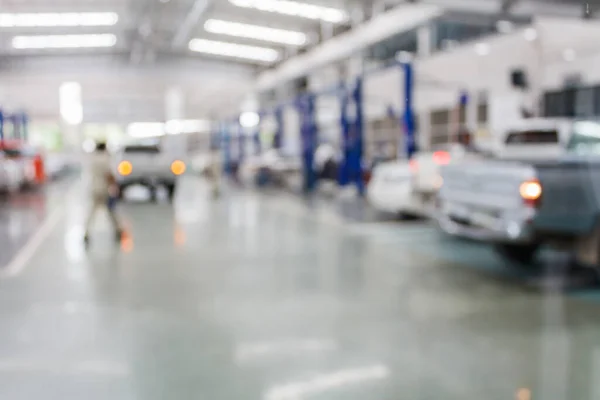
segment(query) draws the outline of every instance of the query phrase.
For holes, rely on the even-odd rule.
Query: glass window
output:
[[[156,154],[160,152],[160,150],[158,146],[143,146],[139,145],[141,146],[127,146],[125,149],[125,153],[132,154]]]
[[[513,132],[508,135],[506,141],[507,144],[555,144],[559,143],[559,133],[555,130],[528,130],[530,131]]]
[[[572,152],[583,154],[591,153],[596,154],[600,153],[600,123],[591,121],[583,121],[575,123],[572,136],[571,137],[567,149]]]

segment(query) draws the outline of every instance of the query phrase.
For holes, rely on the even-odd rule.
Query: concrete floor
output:
[[[181,186],[176,206],[130,203],[120,207],[132,236],[118,245],[112,242],[107,221],[99,220],[91,248],[86,253],[81,244],[81,223],[85,206],[78,187],[53,186],[48,192],[30,196],[27,204],[17,201],[2,204],[0,227],[3,243],[0,282],[0,398],[5,399],[177,399],[257,399],[272,400],[327,399],[436,400],[495,399],[594,400],[600,399],[600,308],[594,293],[581,297],[527,289],[506,273],[507,267],[484,246],[447,239],[425,222],[383,223],[356,218],[322,201],[308,203],[287,195],[268,195],[233,191],[213,202],[202,184],[191,177]]]

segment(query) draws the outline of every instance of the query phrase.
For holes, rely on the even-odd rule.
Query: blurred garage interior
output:
[[[600,400],[600,201],[600,24],[597,0],[0,0],[0,399],[222,399],[299,400],[303,399]]]

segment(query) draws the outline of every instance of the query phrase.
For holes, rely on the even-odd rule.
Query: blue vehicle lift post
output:
[[[315,119],[315,95],[310,93],[301,96],[297,100],[297,107],[300,115],[302,151],[304,182],[303,188],[305,193],[310,193],[315,189],[317,178],[314,169],[314,158],[317,140],[317,127]]]
[[[281,149],[283,142],[284,118],[283,114],[284,110],[283,106],[278,106],[275,110],[274,114],[276,123],[276,131],[273,140],[273,149]]]
[[[350,183],[349,163],[347,161],[350,157],[350,153],[351,149],[350,144],[350,136],[351,124],[348,113],[348,108],[350,104],[347,90],[345,88],[343,82],[340,85],[340,119],[342,138],[342,144],[343,158],[341,163],[339,172],[338,183],[340,186],[344,186]]]
[[[413,101],[414,81],[413,64],[408,63],[401,64],[404,71],[404,103],[403,124],[405,133],[406,153],[409,160],[417,150],[416,141],[415,116],[414,118]]]
[[[231,171],[231,166],[230,141],[231,143],[229,130],[227,126],[228,124],[225,122],[221,123],[220,130],[219,128],[221,141],[223,152],[223,160],[224,174],[229,175]]]
[[[348,153],[349,157],[347,161],[348,165],[350,181],[356,185],[359,195],[364,195],[365,189],[362,174],[363,142],[364,131],[363,104],[363,76],[356,79],[352,92],[352,104],[355,110],[354,121],[350,124],[349,141],[349,145],[350,149]]]

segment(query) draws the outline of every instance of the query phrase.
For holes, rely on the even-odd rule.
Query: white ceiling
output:
[[[64,81],[78,81],[82,84],[85,121],[101,122],[160,121],[165,119],[164,105],[165,91],[172,86],[182,86],[186,97],[185,118],[213,118],[232,115],[239,111],[239,104],[252,87],[257,72],[266,67],[234,59],[191,53],[186,46],[191,38],[201,38],[264,46],[261,41],[230,38],[205,32],[202,24],[208,17],[304,32],[316,38],[324,27],[317,21],[236,7],[226,0],[0,0],[0,13],[69,12],[96,12],[109,11],[118,13],[120,21],[114,26],[105,27],[39,28],[0,28],[0,108],[23,107],[35,118],[58,118],[58,88]],[[65,50],[14,50],[10,44],[14,35],[78,34],[82,33],[112,33],[117,35],[117,44],[114,48]],[[356,10],[373,7],[374,0],[311,0],[311,3],[344,9],[353,15]],[[468,2],[485,2],[500,7],[501,0],[434,0],[438,4],[446,4],[455,8],[469,8]],[[288,56],[293,55],[293,49],[279,45],[267,44]],[[188,20],[195,7],[205,6],[197,19]],[[178,34],[185,38],[181,45],[173,42]],[[550,0],[537,0],[536,4],[551,4]],[[399,0],[384,0],[390,4],[397,4]],[[559,4],[566,1],[554,0]]]

